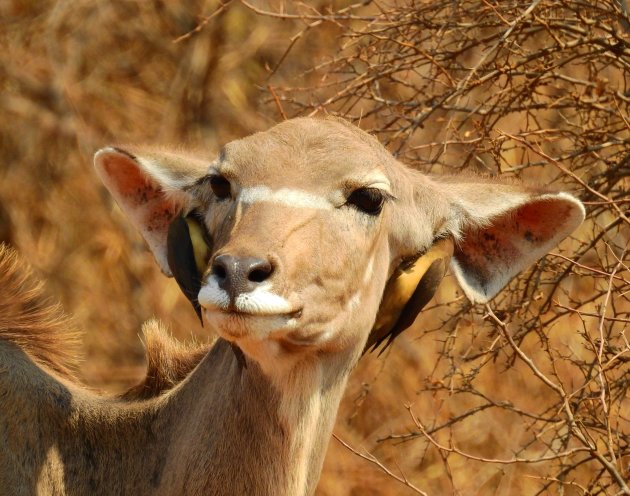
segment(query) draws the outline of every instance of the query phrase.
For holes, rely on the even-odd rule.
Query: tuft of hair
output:
[[[207,353],[212,344],[184,343],[174,339],[166,327],[160,322],[156,320],[149,320],[143,326],[142,333],[146,351],[147,369],[146,375],[142,382],[134,386],[120,396],[121,399],[132,401],[153,398],[171,389],[187,377]]]
[[[0,340],[11,342],[18,346],[30,356],[34,361],[62,377],[75,381],[79,361],[80,337],[76,328],[62,310],[61,306],[45,296],[42,283],[33,276],[31,268],[23,261],[15,250],[4,244],[0,244]]]

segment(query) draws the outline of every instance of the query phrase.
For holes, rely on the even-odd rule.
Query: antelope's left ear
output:
[[[473,302],[484,303],[492,298],[518,273],[536,261],[577,228],[584,219],[585,211],[581,202],[567,193],[533,190],[517,185],[482,182],[453,180],[443,185],[449,199],[451,214],[446,228],[456,240],[454,253],[451,263],[455,275],[465,294]]]

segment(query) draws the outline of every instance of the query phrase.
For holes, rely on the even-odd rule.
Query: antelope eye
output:
[[[231,186],[229,181],[224,177],[220,175],[215,175],[210,178],[210,185],[213,192],[218,199],[225,199],[231,197]]]
[[[361,188],[352,192],[346,202],[366,214],[375,216],[379,214],[382,210],[385,198],[385,195],[383,191],[377,188]]]

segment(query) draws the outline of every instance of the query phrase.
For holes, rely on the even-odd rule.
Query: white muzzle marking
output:
[[[281,296],[276,294],[271,291],[271,284],[264,283],[252,291],[238,295],[233,303],[235,311],[247,314],[256,315],[282,315],[292,312],[294,309],[287,299]],[[229,310],[230,304],[230,298],[227,292],[219,287],[216,277],[211,276],[205,285],[201,288],[198,298],[200,305],[208,310],[218,310],[225,311]]]
[[[204,307],[207,322],[223,337],[229,340],[246,338],[247,339],[262,340],[277,332],[286,332],[296,327],[297,319],[290,313],[296,309],[284,298],[272,292],[270,283],[262,284],[252,291],[238,295],[233,303],[233,308],[230,308],[230,298],[227,292],[219,287],[217,279],[212,275],[201,290],[198,296],[199,303]]]

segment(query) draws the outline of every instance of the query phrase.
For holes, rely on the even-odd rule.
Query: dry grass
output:
[[[2,51],[0,55],[0,149],[0,239],[13,243],[45,279],[86,334],[83,377],[88,384],[116,392],[142,375],[142,349],[137,335],[144,320],[155,316],[171,324],[177,337],[205,336],[173,281],[162,277],[142,242],[95,180],[90,163],[93,150],[109,142],[181,142],[213,151],[223,141],[265,127],[284,116],[323,111],[345,115],[375,133],[405,161],[428,171],[454,173],[464,169],[557,185],[578,194],[587,204],[588,220],[578,232],[518,279],[488,306],[469,306],[449,279],[433,305],[383,357],[367,356],[354,374],[334,431],[342,442],[332,439],[319,490],[320,495],[417,494],[415,487],[429,494],[619,494],[630,477],[629,360],[630,285],[628,265],[630,165],[630,51],[628,21],[616,1],[399,2],[395,4],[343,5],[341,12],[323,4],[257,4],[205,2],[92,2],[88,0],[15,2],[0,5]]]

